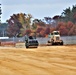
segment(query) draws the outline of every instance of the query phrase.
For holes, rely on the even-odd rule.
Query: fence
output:
[[[76,36],[64,36],[66,37],[61,37],[62,41],[63,39],[64,44],[76,44]],[[1,39],[0,41],[3,42],[16,42],[14,43],[21,42],[25,42],[25,37],[19,37],[21,38],[14,37],[13,38],[5,39]],[[50,41],[50,38],[37,38],[37,39],[40,45],[41,44],[46,44],[49,39]]]

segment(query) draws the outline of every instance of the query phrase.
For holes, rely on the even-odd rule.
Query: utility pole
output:
[[[1,3],[0,6],[0,25],[1,23],[1,13],[2,15],[1,10]]]

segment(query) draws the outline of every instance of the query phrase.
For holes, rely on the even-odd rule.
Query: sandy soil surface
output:
[[[76,45],[74,46],[44,46],[40,47],[40,46],[37,48],[32,48],[26,49],[25,47],[21,48],[17,47],[0,47],[0,75],[76,75]]]

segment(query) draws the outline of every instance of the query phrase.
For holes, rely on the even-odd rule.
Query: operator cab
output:
[[[50,34],[53,35],[60,35],[60,32],[58,31],[54,31]]]

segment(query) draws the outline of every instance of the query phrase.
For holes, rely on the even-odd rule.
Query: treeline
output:
[[[71,8],[70,7],[65,9],[61,14],[62,15],[55,15],[55,16],[51,18],[52,17],[44,17],[44,19],[33,19],[32,21],[32,17],[33,18],[31,14],[27,14],[23,13],[13,14],[13,15],[9,17],[11,18],[7,20],[8,24],[8,26],[6,30],[7,32],[7,36],[12,37],[14,36],[19,37],[23,36],[27,34],[28,35],[34,35],[31,33],[35,33],[37,37],[47,37],[49,33],[50,35],[50,33],[55,30],[59,30],[62,36],[69,36],[76,35],[76,5],[72,5],[74,6]]]

